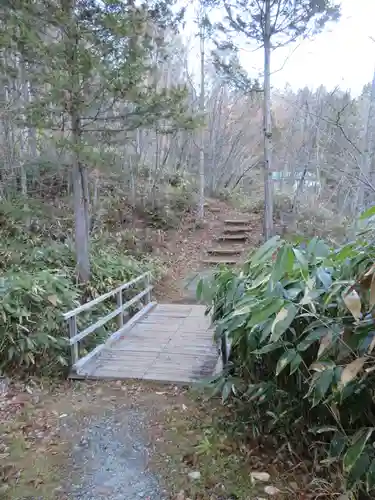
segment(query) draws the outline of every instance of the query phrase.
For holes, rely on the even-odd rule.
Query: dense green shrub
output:
[[[38,229],[33,224],[28,210],[16,203],[3,202],[0,206],[0,373],[17,369],[18,372],[36,373],[61,374],[69,362],[70,351],[67,340],[67,327],[62,318],[62,313],[78,305],[102,294],[122,283],[130,280],[147,270],[158,271],[153,261],[136,260],[128,255],[122,246],[116,245],[114,241],[102,240],[100,235],[92,240],[91,251],[92,277],[89,283],[84,286],[77,285],[76,279],[74,249],[71,242],[54,241],[50,236],[54,233],[53,228],[59,229],[58,220],[49,232],[45,230],[47,216],[43,214],[42,210],[33,212],[33,220],[38,222]],[[107,301],[93,311],[79,316],[78,328],[83,328],[108,312],[111,307],[113,311],[114,302]],[[115,326],[112,321],[90,338],[89,343],[83,348],[90,348],[108,335],[109,330]]]
[[[242,269],[232,270],[224,269],[217,273],[212,282],[198,284],[198,294],[205,297],[212,311],[218,337],[227,337],[231,343],[231,356],[225,373],[213,383],[216,390],[221,391],[224,400],[235,396],[245,410],[248,427],[261,434],[272,433],[283,437],[298,447],[303,447],[302,453],[312,453],[319,458],[320,466],[339,467],[345,476],[347,488],[365,490],[373,495],[375,486],[375,401],[375,322],[374,317],[375,295],[375,247],[372,228],[374,208],[364,215],[366,229],[354,240],[337,249],[330,248],[324,241],[315,238],[303,244],[293,244],[274,237],[249,257]],[[314,436],[319,440],[319,445],[313,448]]]
[[[78,290],[74,286],[71,279],[63,274],[54,274],[48,270],[40,270],[33,272],[22,271],[6,273],[0,280],[0,368],[5,369],[19,368],[34,372],[40,369],[47,370],[52,370],[57,366],[66,366],[68,362],[68,348],[66,338],[66,327],[62,318],[62,313],[72,307],[78,298]]]

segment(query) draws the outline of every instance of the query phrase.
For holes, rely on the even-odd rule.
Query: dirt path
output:
[[[165,235],[164,244],[161,257],[167,271],[165,276],[156,287],[156,293],[158,300],[165,302],[181,302],[195,300],[195,285],[197,281],[196,276],[211,271],[202,265],[202,259],[205,250],[212,246],[214,237],[220,235],[224,226],[224,220],[249,217],[251,230],[248,245],[249,251],[259,244],[262,227],[261,217],[258,213],[250,215],[232,207],[228,203],[215,200],[208,200],[208,206],[205,211],[205,221],[203,227],[197,227],[194,216],[189,217],[182,222],[179,230]]]
[[[198,394],[173,386],[119,382],[77,382],[45,387],[36,384],[9,386],[6,398],[0,399],[0,498],[6,500],[87,500],[139,500],[261,500],[272,499],[304,500],[337,498],[329,493],[331,486],[310,475],[307,464],[283,449],[246,440],[235,437],[238,432],[232,412],[214,400],[207,401]]]
[[[87,500],[136,500],[140,499],[159,500],[165,499],[186,500],[260,500],[268,483],[253,484],[250,473],[263,467],[258,449],[254,455],[249,447],[237,444],[228,436],[228,413],[218,402],[202,400],[199,396],[177,387],[151,384],[77,382],[53,387],[35,385],[12,387],[16,395],[7,397],[8,407],[1,406],[2,419],[0,427],[7,432],[2,434],[0,497],[7,500],[25,499]],[[299,498],[293,496],[275,498]]]

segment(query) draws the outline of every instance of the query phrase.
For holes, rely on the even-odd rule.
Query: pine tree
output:
[[[186,115],[184,104],[187,90],[183,87],[156,88],[151,77],[153,68],[151,55],[157,46],[159,51],[163,44],[162,30],[168,25],[169,29],[179,20],[178,16],[172,16],[170,4],[162,1],[136,7],[132,1],[108,0],[100,2],[93,0],[56,0],[34,1],[6,0],[3,7],[7,30],[0,43],[4,49],[10,46],[19,59],[30,68],[30,84],[34,91],[31,102],[18,111],[21,116],[25,116],[25,124],[43,131],[55,140],[58,147],[67,151],[70,160],[73,189],[75,221],[75,240],[78,274],[80,281],[87,281],[90,277],[89,240],[90,227],[89,212],[88,168],[99,161],[95,146],[99,141],[116,142],[119,133],[153,125],[160,120],[170,131],[178,127],[193,127],[193,121]]]

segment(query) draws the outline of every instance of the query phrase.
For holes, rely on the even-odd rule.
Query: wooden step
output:
[[[221,211],[220,207],[210,206],[209,204],[205,204],[204,207],[204,209],[209,211],[212,212],[219,212]]]
[[[244,225],[248,226],[250,222],[250,220],[248,219],[228,219],[223,222],[227,225],[233,226],[240,226]]]
[[[215,238],[216,241],[233,243],[234,242],[245,242],[249,236],[245,233],[241,233],[239,234],[224,234]]]
[[[210,256],[202,260],[203,265],[204,264],[211,265],[218,265],[222,264],[229,265],[235,265],[239,263],[239,258],[227,256],[214,255],[216,256]]]
[[[224,233],[248,233],[251,229],[250,227],[246,226],[229,226],[224,228]]]
[[[237,247],[232,245],[231,247],[214,247],[207,250],[207,254],[212,255],[239,255],[244,251],[244,247],[243,246],[239,246]]]

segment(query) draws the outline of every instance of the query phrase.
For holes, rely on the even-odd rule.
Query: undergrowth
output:
[[[150,260],[136,260],[115,240],[106,238],[104,244],[100,233],[92,238],[91,247],[92,276],[90,282],[83,286],[76,282],[75,262],[73,245],[70,236],[70,227],[66,220],[51,210],[47,211],[43,204],[29,201],[13,200],[0,205],[0,371],[7,372],[11,371],[55,375],[63,373],[69,362],[69,352],[67,339],[67,327],[62,318],[63,313],[114,288],[119,284],[132,279],[146,270],[151,270],[155,273],[160,272],[157,263]],[[78,327],[82,328],[102,315],[114,309],[113,301],[107,301],[92,314],[83,314]],[[85,348],[88,349],[103,339],[114,326],[113,321],[98,331]]]
[[[197,296],[204,296],[212,312],[218,338],[230,340],[231,346],[229,362],[223,375],[212,382],[215,392],[221,392],[224,401],[235,400],[244,421],[244,429],[253,436],[275,436],[286,444],[295,456],[308,458],[315,466],[317,475],[337,478],[336,491],[343,489],[374,498],[375,488],[375,408],[374,404],[375,358],[373,353],[375,346],[375,266],[374,221],[375,207],[362,216],[361,223],[364,227],[354,240],[336,249],[317,238],[299,243],[292,243],[276,237],[267,242],[251,256],[241,269],[224,269],[217,273],[211,283],[200,282]]]
[[[182,216],[191,210],[191,208],[196,206],[196,197],[189,182],[182,178],[171,179],[161,190],[156,186],[152,198],[146,198],[136,204],[136,212],[153,227],[162,229],[177,228],[181,221]]]
[[[293,194],[287,193],[275,192],[273,195],[273,213],[275,232],[286,237],[298,235],[307,238],[319,237],[334,245],[338,245],[344,243],[348,234],[348,229],[352,224],[353,220],[347,216],[339,213],[332,203],[325,203],[307,193],[302,199],[295,200]],[[264,209],[264,198],[263,191],[258,189],[254,190],[250,196],[240,188],[221,194],[221,198],[228,200],[235,206],[244,211],[251,213],[263,213]]]
[[[133,193],[129,196],[129,189],[123,186],[123,180],[121,176],[112,180],[103,186],[94,219],[95,223],[99,222],[107,228],[112,228],[116,221],[123,225],[136,217],[149,227],[164,230],[177,228],[180,224],[182,217],[187,213],[195,210],[197,203],[197,189],[194,178],[182,174],[166,175],[150,184],[150,178],[147,171],[141,171],[135,182]]]

